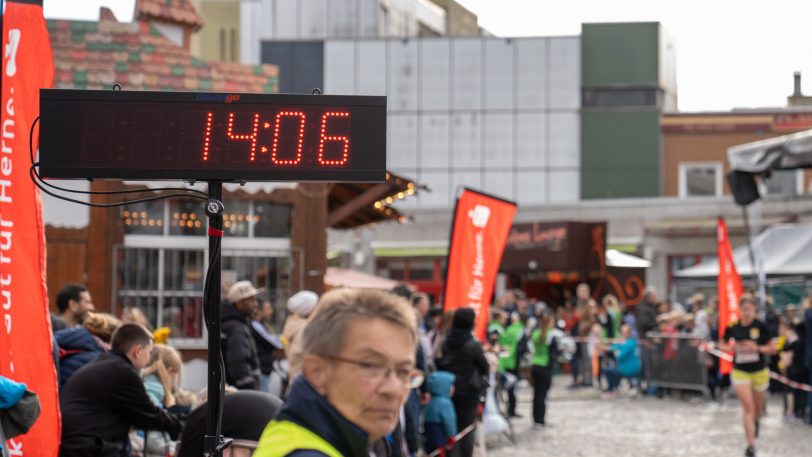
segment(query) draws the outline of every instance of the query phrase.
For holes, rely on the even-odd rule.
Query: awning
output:
[[[390,290],[400,284],[404,284],[403,282],[377,276],[354,270],[332,267],[328,267],[323,279],[327,288],[349,287],[350,288],[368,288]]]
[[[801,132],[735,146],[728,149],[728,159],[732,170],[750,173],[764,173],[773,169],[791,169],[812,167],[812,129]]]
[[[419,185],[408,178],[387,172],[387,180],[383,183],[338,183],[331,188],[328,200],[328,213],[327,226],[334,229],[351,229],[377,222],[389,221],[406,222],[407,218],[391,205],[397,201],[412,197],[420,190],[429,190],[426,186]]]
[[[753,241],[753,247],[758,265],[758,255],[763,255],[763,263],[766,274],[776,276],[803,275],[812,275],[812,225],[806,224],[779,224],[769,228],[757,236]],[[714,278],[718,276],[718,260],[713,259],[679,271],[673,275],[678,278]],[[735,249],[733,253],[737,272],[742,276],[749,276],[753,274],[751,262],[747,246],[743,245]]]
[[[606,252],[606,264],[608,267],[625,268],[647,268],[651,267],[651,262],[647,260],[613,249],[608,249]]]

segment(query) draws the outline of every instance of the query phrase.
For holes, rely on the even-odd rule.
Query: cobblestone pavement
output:
[[[561,456],[608,457],[660,457],[707,456],[712,457],[743,456],[745,447],[740,408],[735,398],[728,399],[724,405],[698,399],[692,401],[624,396],[616,400],[605,401],[598,398],[597,392],[591,389],[566,390],[567,378],[556,377],[548,405],[547,420],[553,426],[549,429],[533,430],[530,415],[532,393],[530,388],[523,389],[520,395],[519,413],[525,417],[512,420],[518,444],[514,446],[506,439],[501,439],[488,448],[487,457]],[[768,414],[762,421],[760,438],[757,447],[759,457],[791,457],[812,456],[812,426],[804,424],[787,424],[782,421],[782,401],[780,397],[772,397],[768,405]]]

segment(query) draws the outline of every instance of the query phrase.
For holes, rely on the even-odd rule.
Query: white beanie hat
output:
[[[316,293],[308,290],[304,290],[298,292],[289,298],[287,302],[287,310],[301,317],[308,317],[315,308],[317,303],[318,303],[319,297]]]

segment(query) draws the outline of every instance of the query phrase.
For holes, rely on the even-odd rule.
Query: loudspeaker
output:
[[[760,198],[757,184],[755,178],[755,174],[735,170],[727,174],[727,180],[735,201],[739,206],[746,206]]]

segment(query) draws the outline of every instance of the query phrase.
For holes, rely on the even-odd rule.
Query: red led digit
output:
[[[213,113],[208,111],[204,138],[203,155],[203,160],[206,161],[208,160],[210,146],[211,140],[211,134]]]
[[[271,161],[276,164],[285,165],[295,165],[300,163],[302,158],[303,143],[306,120],[306,116],[304,112],[292,111],[284,111],[276,114],[273,141],[271,156]],[[283,117],[299,117],[299,124],[296,153],[296,158],[288,160],[280,160],[278,156],[280,125]]]
[[[347,163],[349,155],[349,138],[346,136],[327,136],[326,133],[327,121],[331,117],[349,118],[350,114],[349,112],[327,112],[322,116],[320,143],[319,146],[318,160],[319,164],[326,165],[343,165]],[[343,150],[341,158],[336,160],[326,160],[324,157],[324,147],[327,141],[343,141]]]
[[[229,119],[227,131],[227,137],[232,140],[251,140],[250,158],[251,162],[255,160],[256,147],[259,123],[259,113],[254,113],[253,126],[251,134],[234,134],[233,129],[235,113],[229,113]]]

